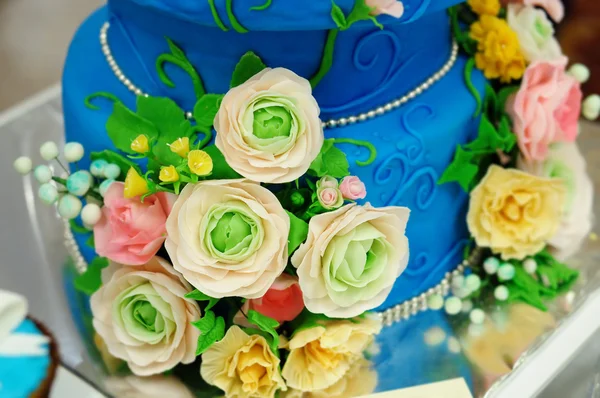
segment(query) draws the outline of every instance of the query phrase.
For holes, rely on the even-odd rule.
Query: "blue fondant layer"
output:
[[[2,356],[0,353],[0,397],[7,398],[25,398],[30,396],[46,378],[51,363],[50,352],[46,355],[42,356],[28,356],[16,357]],[[13,333],[19,333],[37,335],[44,335],[31,320],[25,319],[21,324]]]
[[[462,260],[462,249],[468,235],[465,223],[467,196],[456,184],[437,185],[437,181],[451,161],[457,146],[473,138],[477,129],[477,120],[473,118],[476,105],[463,80],[464,59],[460,58],[449,74],[427,91],[399,109],[363,123],[325,131],[327,137],[366,140],[376,146],[378,155],[374,163],[366,167],[357,166],[356,161],[368,159],[366,149],[347,144],[340,145],[351,163],[351,171],[366,183],[369,202],[376,206],[399,205],[411,208],[411,217],[408,228],[411,256],[408,268],[398,281],[383,308],[403,301],[435,285]],[[191,109],[195,98],[188,77],[175,68],[168,71],[177,85],[175,89],[167,88],[159,82],[153,66],[157,56],[167,50],[163,35],[174,38],[187,54],[202,76],[209,92],[226,92],[235,65],[241,55],[250,50],[257,51],[271,67],[284,66],[306,77],[310,76],[318,63],[326,35],[324,31],[237,34],[185,23],[153,10],[136,7],[133,3],[122,1],[119,9],[113,7],[114,15],[104,7],[86,21],[74,38],[65,67],[63,96],[67,139],[82,142],[88,152],[113,148],[104,127],[111,110],[107,101],[98,112],[84,107],[84,98],[97,90],[116,94],[128,107],[135,108],[135,97],[114,76],[102,54],[98,39],[99,28],[108,18],[112,21],[109,37],[115,57],[127,76],[150,94],[173,97],[183,108]],[[451,41],[447,15],[443,12],[428,14],[414,23],[394,25],[381,31],[371,26],[362,26],[340,34],[332,71],[315,90],[315,96],[323,108],[323,120],[333,116],[345,116],[376,107],[409,91],[437,71],[448,59]],[[473,77],[474,85],[483,93],[484,78],[476,72]],[[94,254],[88,249],[85,253],[88,260]],[[85,238],[77,237],[82,248]]]
[[[267,0],[232,0],[232,11],[239,23],[246,28],[253,31],[259,30],[272,31],[329,29],[337,27],[331,17],[332,2],[328,0],[313,0],[300,2],[299,0],[274,0],[269,8],[262,10],[252,10],[251,8],[265,4]],[[154,9],[162,13],[174,16],[180,19],[207,26],[213,27],[217,26],[208,0],[108,0],[109,6],[118,6],[125,3],[133,3],[138,6]],[[443,10],[463,0],[402,0],[405,10],[404,14],[401,18],[400,22],[409,22],[417,19],[427,12]],[[226,1],[214,1],[219,17],[227,28],[232,30],[232,25],[228,20]],[[347,16],[354,6],[355,0],[334,0]],[[396,20],[390,16],[380,16],[379,20],[386,25]]]

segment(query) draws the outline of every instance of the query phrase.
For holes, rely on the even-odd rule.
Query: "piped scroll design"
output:
[[[389,30],[380,30],[378,29],[363,36],[358,42],[352,54],[352,62],[354,66],[358,71],[367,75],[373,73],[373,68],[382,62],[381,54],[390,54],[390,61],[383,78],[374,84],[375,90],[366,95],[359,95],[355,98],[343,104],[330,106],[322,105],[320,110],[324,113],[334,113],[346,111],[361,105],[379,96],[389,88],[389,87],[404,70],[407,65],[418,56],[419,52],[417,52],[406,59],[402,60],[400,56],[402,48],[402,43],[395,33]],[[389,45],[373,43],[373,41],[380,41]]]
[[[421,164],[426,155],[423,140],[420,133],[412,127],[410,121],[411,115],[420,110],[425,112],[425,116],[419,120],[432,120],[436,116],[431,106],[421,103],[416,103],[403,114],[400,121],[404,131],[410,136],[412,142],[407,143],[407,140],[399,140],[396,144],[396,152],[384,159],[374,172],[374,182],[383,186],[399,187],[397,191],[390,194],[390,190],[382,190],[381,201],[386,205],[403,205],[423,211],[427,210],[431,205],[437,192],[437,183],[439,176],[437,172],[433,167]],[[405,194],[413,188],[417,188],[414,203],[410,203]]]

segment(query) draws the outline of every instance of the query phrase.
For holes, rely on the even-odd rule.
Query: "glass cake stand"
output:
[[[553,304],[548,313],[541,313],[522,306],[500,309],[488,308],[488,324],[482,329],[455,324],[441,313],[427,312],[385,329],[380,336],[374,357],[379,375],[379,391],[408,387],[459,377],[463,377],[476,397],[530,397],[557,398],[600,397],[600,276],[597,265],[600,259],[600,240],[590,239],[585,248],[570,264],[581,271],[580,281],[571,292]],[[60,88],[56,85],[15,108],[0,114],[0,165],[2,190],[0,212],[0,288],[20,292],[28,297],[32,315],[44,321],[53,331],[59,343],[64,365],[103,391],[106,387],[106,373],[93,342],[88,306],[85,297],[74,290],[72,283],[75,272],[63,243],[63,224],[53,208],[43,205],[37,198],[37,182],[30,177],[23,178],[13,171],[12,162],[20,155],[30,156],[36,164],[44,163],[37,152],[41,144],[49,140],[61,142],[63,135]],[[597,188],[600,181],[600,128],[586,123],[582,129],[581,147],[589,161],[589,167]],[[600,214],[600,201],[596,201],[596,214]]]

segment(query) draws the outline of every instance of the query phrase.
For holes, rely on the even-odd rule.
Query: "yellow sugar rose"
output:
[[[515,169],[504,169],[493,164],[478,186],[472,191],[467,219],[468,227],[478,246],[491,248],[494,253],[501,255],[504,260],[513,259],[521,259],[539,252],[556,233],[561,221],[566,198],[566,190],[563,182],[559,179],[540,178]]]
[[[286,386],[280,374],[279,367],[280,361],[271,350],[265,338],[259,335],[250,336],[237,326],[232,326],[221,341],[214,344],[202,355],[201,376],[206,382],[223,390],[227,398],[234,398],[238,397],[251,398],[273,397],[278,389],[286,390]]]
[[[475,13],[481,15],[489,15],[496,16],[500,11],[501,5],[499,0],[468,0],[468,4]]]
[[[483,71],[486,78],[491,79],[500,79],[501,82],[508,83],[512,80],[519,80],[523,75],[526,68],[526,63],[525,58],[521,50],[517,34],[511,29],[506,21],[497,17],[489,15],[482,15],[479,20],[471,25],[470,37],[477,42],[477,53],[475,56],[475,60],[477,68]]]
[[[381,329],[381,321],[367,317],[356,322],[345,320],[325,322],[318,326],[296,332],[289,341],[283,343],[283,347],[289,349],[290,353],[282,370],[282,374],[289,388],[307,392],[323,390],[333,386],[343,378],[355,363],[362,358],[362,353],[370,344]]]

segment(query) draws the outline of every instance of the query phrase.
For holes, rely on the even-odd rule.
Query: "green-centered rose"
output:
[[[217,203],[210,208],[200,225],[200,238],[208,252],[214,257],[226,262],[237,262],[245,260],[252,255],[261,247],[264,237],[264,231],[261,219],[243,201],[230,201],[223,203]]]
[[[300,286],[304,296],[304,301],[307,309],[314,313],[321,313],[334,318],[350,318],[377,307],[385,301],[396,279],[407,266],[409,255],[408,240],[404,234],[410,211],[402,207],[373,208],[368,204],[364,206],[350,204],[331,212],[315,216],[310,220],[308,238],[293,255],[292,263],[297,269]]]
[[[324,140],[323,131],[319,117],[320,110],[312,94],[310,83],[291,71],[283,68],[263,70],[243,84],[231,89],[224,97],[213,125],[217,133],[215,143],[225,157],[228,164],[240,174],[254,181],[274,183],[290,182],[305,174],[313,160],[317,157]]]
[[[188,184],[183,190],[175,203],[166,223],[167,235],[165,245],[176,270],[182,273],[186,280],[201,292],[215,298],[231,297],[258,298],[262,297],[287,265],[287,250],[290,221],[289,217],[274,194],[259,184],[246,180],[209,180],[194,184]]]
[[[113,356],[127,361],[129,368],[137,375],[144,376],[161,373],[170,369],[181,363],[192,363],[195,359],[195,352],[199,331],[190,324],[200,318],[200,310],[196,302],[183,297],[192,289],[185,280],[164,260],[155,256],[150,262],[141,266],[129,266],[113,264],[103,271],[103,285],[91,298],[94,328],[106,345]]]

